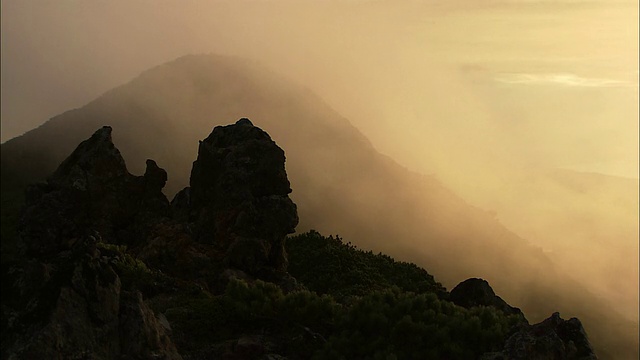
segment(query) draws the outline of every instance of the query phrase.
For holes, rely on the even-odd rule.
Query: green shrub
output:
[[[317,352],[316,358],[327,358],[334,357],[368,359],[386,358],[455,359],[476,359],[484,353],[501,349],[516,319],[505,315],[500,311],[489,307],[485,307],[469,310],[439,299],[434,294],[416,294],[395,289],[375,292],[361,298],[350,307],[336,325],[336,330],[329,339],[325,347]]]
[[[434,280],[433,276],[423,269],[413,264],[402,262],[398,262],[386,255],[363,251],[358,249],[350,243],[344,243],[340,237],[325,237],[314,231],[287,238],[286,246],[289,257],[289,266],[288,271],[308,288],[321,294],[329,294],[341,301],[353,296],[363,296],[373,291],[388,289],[395,286],[403,290],[418,293],[434,293],[442,297],[446,297],[446,292],[443,286]]]
[[[295,358],[339,359],[476,359],[486,352],[499,350],[519,319],[490,307],[462,308],[448,301],[444,288],[425,271],[412,264],[397,262],[387,256],[362,251],[336,237],[324,237],[317,233],[311,232],[290,239],[288,246],[292,274],[309,289],[285,293],[275,284],[257,280],[250,283],[235,279],[229,282],[224,293],[216,297],[204,292],[192,294],[184,289],[170,301],[165,301],[163,308],[174,329],[174,338],[182,354],[196,354],[199,349],[227,344],[240,337],[253,334],[266,334],[277,339],[279,355]],[[158,281],[158,274],[124,252],[125,248],[103,245],[112,251],[120,252],[118,271],[123,279],[133,286],[143,287],[148,281]]]

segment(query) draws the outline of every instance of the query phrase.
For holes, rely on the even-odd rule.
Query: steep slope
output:
[[[112,128],[106,125],[80,144],[45,182],[28,186],[26,208],[21,217],[18,255],[2,266],[2,358],[46,358],[233,359],[445,358],[460,359],[536,358],[597,359],[580,319],[562,320],[557,312],[542,323],[530,326],[520,310],[505,303],[484,279],[468,279],[448,293],[427,271],[409,263],[398,262],[386,255],[364,252],[335,238],[311,232],[285,239],[298,222],[296,207],[288,196],[291,191],[284,164],[284,151],[263,131],[244,118],[232,125],[218,126],[200,144],[190,177],[190,186],[181,191],[171,204],[161,192],[168,174],[149,158],[144,176],[130,175],[120,152],[112,141]],[[292,267],[287,269],[288,252]]]
[[[145,158],[154,158],[170,173],[166,189],[169,197],[188,183],[191,160],[195,158],[197,139],[215,126],[245,116],[250,118],[260,127],[267,128],[275,141],[287,150],[287,170],[294,192],[290,195],[298,205],[300,220],[299,230],[315,229],[325,233],[338,233],[363,248],[385,252],[401,260],[414,262],[426,268],[448,287],[468,277],[482,277],[489,280],[508,302],[523,309],[529,319],[535,322],[558,310],[563,314],[580,317],[591,334],[597,351],[603,356],[607,351],[638,357],[637,325],[622,319],[603,302],[554,269],[553,263],[539,250],[505,228],[489,213],[468,205],[434,178],[411,173],[388,158],[378,153],[361,133],[309,91],[244,60],[210,55],[184,57],[145,72],[129,83],[107,93],[84,107],[59,115],[33,131],[2,145],[3,217],[5,213],[4,199],[27,181],[43,179],[81,141],[102,125],[110,125],[121,130],[113,137],[134,173],[142,173]]]

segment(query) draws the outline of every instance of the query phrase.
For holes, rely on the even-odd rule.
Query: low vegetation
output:
[[[465,309],[446,300],[447,291],[423,269],[411,264],[397,262],[385,255],[362,251],[336,237],[326,237],[312,231],[289,239],[288,247],[291,273],[307,288],[285,293],[276,285],[258,280],[248,283],[241,280],[231,280],[223,294],[215,295],[202,291],[198,294],[177,292],[172,299],[151,299],[154,309],[164,313],[172,324],[174,341],[185,358],[199,358],[207,348],[213,353],[219,353],[235,339],[247,336],[259,336],[272,346],[275,353],[292,358],[339,359],[401,359],[412,358],[435,359],[476,359],[486,352],[500,350],[507,336],[514,331],[521,318],[516,316],[508,316],[496,309],[488,307]]]

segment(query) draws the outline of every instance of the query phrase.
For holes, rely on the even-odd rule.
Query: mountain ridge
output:
[[[298,205],[303,231],[314,228],[324,233],[337,233],[361,246],[426,266],[449,285],[472,276],[486,277],[509,302],[523,303],[525,311],[538,321],[556,310],[535,299],[548,294],[565,299],[565,309],[582,313],[588,312],[577,299],[592,296],[554,272],[552,263],[543,253],[497,222],[492,214],[469,205],[433,177],[408,172],[388,157],[380,156],[370,142],[345,119],[297,85],[292,85],[271,73],[265,75],[258,69],[235,63],[235,58],[202,55],[185,57],[145,72],[142,76],[105,94],[88,105],[56,117],[46,124],[20,138],[2,144],[3,194],[12,174],[24,185],[24,174],[31,174],[31,180],[43,179],[65,152],[105,122],[126,130],[114,138],[134,173],[142,173],[143,156],[155,159],[169,170],[168,193],[175,192],[185,185],[190,163],[197,151],[187,148],[218,119],[247,117],[259,120],[258,125],[268,127],[273,138],[288,150],[287,168],[294,190],[292,197]],[[558,293],[559,284],[577,292],[566,300],[568,290]],[[540,294],[532,297],[530,284],[537,284]],[[598,346],[600,340],[595,333],[593,342]]]
[[[2,354],[9,358],[46,358],[57,357],[199,359],[218,357],[233,359],[310,358],[432,358],[483,359],[557,357],[572,359],[597,359],[579,319],[562,320],[557,312],[541,323],[530,326],[521,311],[498,297],[485,279],[468,279],[448,293],[429,273],[413,264],[398,263],[388,256],[362,252],[338,238],[324,238],[316,232],[295,236],[285,247],[284,235],[292,232],[298,222],[295,204],[287,197],[291,190],[284,167],[285,154],[268,135],[244,117],[232,125],[215,127],[210,136],[202,141],[190,175],[190,186],[179,192],[171,202],[160,192],[167,182],[167,172],[147,158],[144,176],[132,176],[112,138],[112,128],[105,125],[76,148],[44,182],[27,187],[25,212],[21,215],[18,256],[3,265]],[[294,274],[305,282],[301,284],[289,275],[286,247],[291,253]]]

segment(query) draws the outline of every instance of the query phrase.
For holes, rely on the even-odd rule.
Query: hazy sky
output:
[[[424,0],[386,1],[308,0],[304,1],[120,0],[2,0],[1,98],[2,142],[18,135],[67,110],[82,106],[112,88],[128,81],[146,69],[190,53],[218,53],[250,57],[315,91],[363,132],[377,149],[413,170],[436,175],[469,200],[482,203],[476,196],[493,196],[486,186],[499,187],[503,169],[565,168],[638,178],[638,6],[636,1]]]
[[[458,138],[469,153],[519,164],[553,166],[635,177],[638,172],[638,23],[636,2],[596,1],[487,1],[397,1],[159,1],[2,0],[2,141],[12,138],[62,112],[83,105],[113,87],[126,82],[145,69],[189,53],[221,53],[251,57],[316,91],[371,139],[375,146],[410,168],[425,172],[441,172],[447,156],[424,150],[423,139],[443,147]]]

